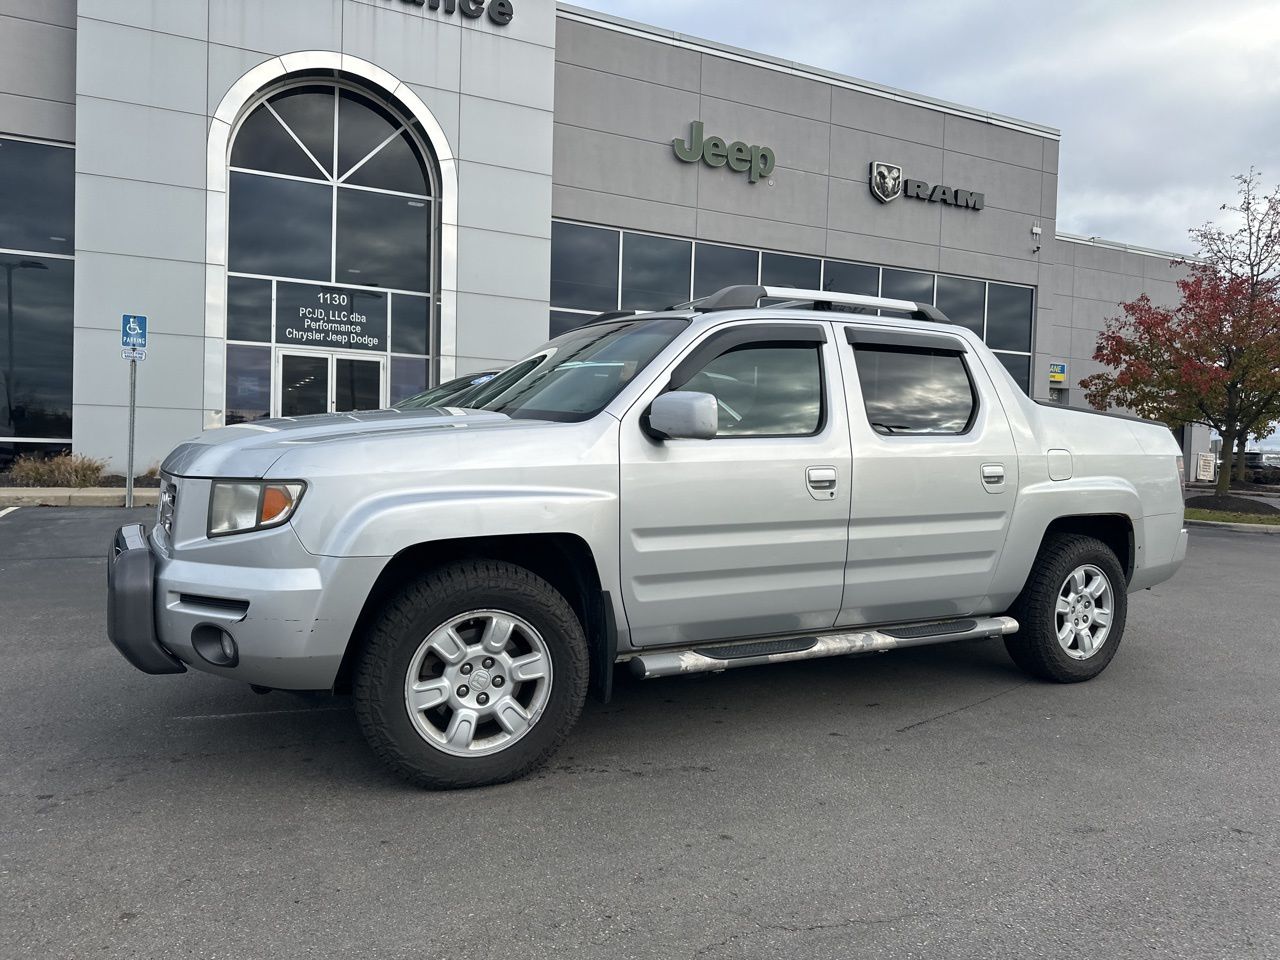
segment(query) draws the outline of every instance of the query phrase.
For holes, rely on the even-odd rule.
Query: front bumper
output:
[[[155,674],[183,673],[187,667],[160,644],[156,631],[154,597],[155,561],[142,524],[131,524],[118,529],[112,541],[107,564],[107,630],[110,641],[131,664],[145,673]]]
[[[327,689],[332,687],[357,619],[387,558],[333,558],[308,555],[290,526],[252,535],[256,543],[209,542],[177,553],[135,524],[117,530],[108,564],[108,633],[112,642],[132,665],[147,673],[179,673],[188,667],[254,684],[282,689]],[[234,642],[234,656],[221,655],[219,641],[224,634]]]

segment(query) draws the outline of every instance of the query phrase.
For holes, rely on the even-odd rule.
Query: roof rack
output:
[[[814,310],[831,311],[836,305],[863,308],[870,310],[885,310],[904,313],[913,319],[944,323],[952,323],[940,310],[930,304],[887,298],[818,290],[756,285],[738,285],[724,288],[711,295],[689,305],[700,313],[736,309],[755,309],[761,299],[776,299],[791,302],[787,305],[812,304]]]

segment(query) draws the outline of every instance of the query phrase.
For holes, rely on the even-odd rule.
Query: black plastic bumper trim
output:
[[[109,640],[125,658],[140,671],[151,674],[185,673],[186,667],[160,644],[156,634],[154,596],[155,562],[142,524],[129,524],[118,529],[113,539],[107,560],[107,631]]]

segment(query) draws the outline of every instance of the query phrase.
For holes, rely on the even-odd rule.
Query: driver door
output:
[[[830,327],[826,323],[766,322],[723,327],[704,336],[626,413],[620,432],[621,567],[624,603],[632,641],[641,646],[685,644],[701,641],[828,629],[835,621],[842,595],[849,510],[850,446],[846,414]],[[669,388],[712,393],[718,400],[719,432],[712,440],[655,439],[645,432],[644,415],[655,397]]]

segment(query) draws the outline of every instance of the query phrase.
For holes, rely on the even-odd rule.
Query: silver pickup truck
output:
[[[1016,664],[1035,677],[1069,683],[1095,677],[1115,654],[1125,627],[1128,594],[1172,577],[1186,554],[1180,450],[1168,430],[1150,422],[1038,404],[1024,394],[979,337],[926,304],[802,290],[733,286],[686,308],[590,323],[552,341],[447,407],[268,420],[210,431],[178,447],[164,462],[157,522],[120,528],[109,552],[108,634],[122,655],[145,673],[179,673],[190,667],[268,689],[351,691],[360,725],[376,753],[412,783],[438,788],[491,784],[520,776],[546,759],[569,734],[589,693],[607,699],[619,662],[641,677],[659,677],[1000,636]]]

